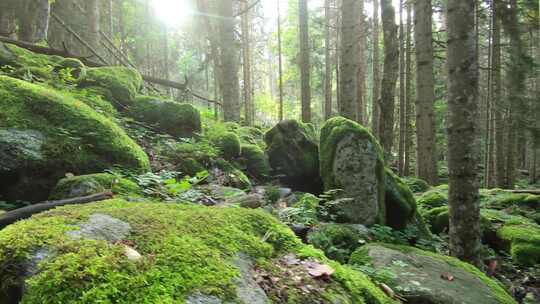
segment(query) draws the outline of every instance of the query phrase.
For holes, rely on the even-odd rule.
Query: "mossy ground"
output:
[[[285,253],[296,252],[299,256],[316,258],[336,268],[334,277],[356,300],[352,303],[393,303],[368,278],[334,262],[328,261],[320,252],[302,244],[288,228],[269,215],[261,211],[233,208],[211,208],[195,206],[154,203],[131,203],[118,199],[80,206],[61,207],[10,226],[0,232],[0,275],[2,288],[6,288],[17,279],[18,271],[17,267],[36,248],[47,248],[55,258],[46,259],[38,265],[40,272],[27,280],[28,289],[21,303],[182,303],[187,296],[196,292],[215,295],[232,301],[235,297],[235,280],[240,274],[231,261],[241,252],[262,262]],[[129,223],[132,231],[125,242],[114,244],[90,240],[73,240],[65,232],[77,229],[75,225],[85,221],[94,213],[105,214]],[[144,258],[137,262],[131,262],[123,255],[123,244],[131,244]]]
[[[102,87],[110,90],[113,98],[124,106],[131,104],[134,100],[138,91],[139,91],[142,85],[142,76],[135,70],[130,68],[120,67],[101,67],[97,68],[88,68],[84,76],[79,81],[79,86],[83,87],[94,86]]]

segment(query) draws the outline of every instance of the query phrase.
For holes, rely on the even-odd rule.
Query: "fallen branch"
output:
[[[39,213],[52,209],[56,207],[67,205],[82,204],[104,200],[109,199],[113,197],[113,193],[110,191],[100,193],[81,197],[52,201],[47,201],[40,203],[17,209],[6,213],[0,216],[0,229],[2,229],[9,225],[14,223],[17,221],[29,218],[33,215]]]
[[[508,192],[520,194],[520,193],[525,194],[529,194],[540,195],[540,189],[528,189],[530,190],[524,189],[519,189],[515,190],[504,190]]]

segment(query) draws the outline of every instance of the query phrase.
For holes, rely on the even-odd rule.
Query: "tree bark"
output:
[[[359,18],[358,11],[358,0],[342,0],[341,11],[341,33],[340,56],[340,86],[339,90],[340,98],[340,105],[339,112],[341,116],[357,121],[358,108],[357,91],[358,82],[357,78],[358,68],[358,22]]]
[[[379,138],[380,104],[380,68],[379,41],[380,37],[379,32],[379,0],[373,0],[373,29],[372,33],[373,53],[373,68],[372,75],[373,79],[372,94],[372,132],[375,137]]]
[[[49,22],[50,6],[49,0],[36,0],[30,1],[23,1],[18,5],[22,5],[22,9],[18,12],[19,26],[19,39],[26,42],[35,43],[47,40],[47,35]]]
[[[495,183],[496,187],[503,188],[505,185],[506,175],[505,154],[504,150],[506,146],[504,138],[505,125],[503,115],[505,107],[502,97],[501,57],[501,47],[500,42],[501,32],[500,19],[498,16],[498,5],[494,5],[493,8],[494,21],[493,19],[492,56],[492,83],[494,116],[495,132]]]
[[[358,107],[357,118],[359,123],[364,125],[366,116],[365,109],[365,82],[366,84],[365,75],[365,33],[367,32],[365,27],[364,12],[364,0],[358,0],[358,8],[359,16],[357,29],[358,35],[358,52],[357,87],[357,95]]]
[[[239,86],[238,75],[238,50],[234,35],[235,31],[235,19],[233,16],[233,0],[222,0],[218,1],[219,21],[218,31],[219,35],[221,72],[220,77],[221,92],[223,97],[223,113],[225,121],[240,122]]]
[[[324,31],[325,43],[325,66],[324,89],[325,96],[324,111],[324,115],[326,121],[332,117],[332,80],[333,70],[331,54],[331,50],[332,46],[330,40],[331,42],[330,31],[331,18],[330,9],[330,0],[325,0],[325,27]]]
[[[406,44],[406,77],[405,81],[406,101],[405,107],[406,117],[406,133],[405,150],[404,163],[403,176],[410,176],[410,157],[413,147],[413,138],[414,132],[411,119],[413,116],[413,88],[412,83],[413,79],[412,70],[412,45],[411,41],[412,23],[412,4],[408,2],[407,5],[407,21]]]
[[[281,25],[281,18],[280,1],[277,1],[277,15],[278,30],[277,28],[278,34],[278,62],[279,68],[278,66],[279,80],[279,121],[282,121],[284,119],[283,110],[284,112],[283,103],[283,77],[282,54],[282,39],[281,34],[282,36],[281,30],[282,32]]]
[[[380,122],[379,120],[380,140],[385,153],[385,162],[391,163],[392,148],[393,144],[395,92],[396,88],[396,84],[398,76],[399,64],[398,28],[395,22],[395,11],[393,6],[391,0],[381,0],[381,15],[383,27],[384,49],[384,62],[383,79],[381,85]]]
[[[85,23],[83,29],[81,33],[82,38],[86,41],[95,49],[99,49],[100,45],[100,33],[99,35],[100,27],[100,17],[99,0],[84,0],[85,18]]]
[[[308,7],[307,0],[299,0],[299,24],[300,46],[300,67],[301,89],[301,111],[302,121],[306,123],[311,122],[311,98],[310,75],[310,60],[309,37]]]
[[[438,182],[436,151],[436,137],[434,111],[435,96],[434,91],[433,51],[432,40],[432,6],[430,0],[416,0],[414,4],[415,29],[414,34],[416,50],[416,81],[417,89],[416,108],[417,152],[416,165],[417,163],[416,175],[420,178],[426,180],[429,184],[434,185]]]
[[[405,45],[403,17],[403,2],[404,1],[400,0],[399,15],[399,85],[399,137],[398,160],[398,171],[400,176],[404,176],[405,147],[407,138],[406,119],[407,114],[406,111],[405,72]]]
[[[469,0],[449,0],[447,8],[448,57],[447,61],[448,75],[448,151],[449,185],[450,254],[479,267],[480,265],[480,238],[481,234],[480,225],[479,184],[477,176],[477,170],[479,146],[477,137],[478,129],[478,92],[477,57],[475,49],[474,2]]]
[[[0,2],[0,35],[6,37],[15,38],[16,26],[16,1],[12,0],[4,0]]]
[[[254,115],[253,102],[251,96],[252,89],[251,76],[251,57],[250,34],[250,12],[248,9],[248,5],[247,1],[242,2],[242,7],[245,12],[242,16],[242,20],[243,56],[243,89],[245,112],[245,121],[248,126],[252,126],[254,123]]]

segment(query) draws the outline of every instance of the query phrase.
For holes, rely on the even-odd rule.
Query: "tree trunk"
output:
[[[225,121],[240,122],[240,116],[239,90],[238,71],[238,53],[237,44],[235,40],[235,19],[233,16],[233,0],[223,0],[218,2],[219,20],[218,33],[219,36],[221,72],[220,77],[221,92],[223,97],[223,113]]]
[[[100,28],[100,19],[99,0],[84,0],[85,17],[86,21],[81,35],[85,41],[89,43],[94,49],[100,49],[100,33],[99,35]]]
[[[509,38],[509,53],[510,57],[509,62],[509,69],[507,75],[507,82],[508,102],[510,110],[509,124],[506,157],[506,188],[514,188],[517,162],[519,150],[517,148],[519,142],[525,142],[523,130],[527,129],[524,119],[528,108],[524,98],[525,86],[525,81],[529,66],[525,59],[526,57],[525,48],[521,39],[519,26],[517,0],[501,1],[496,1],[498,15],[501,19],[501,23],[505,31]]]
[[[373,0],[373,29],[372,33],[373,53],[373,68],[372,75],[373,79],[372,94],[372,132],[375,137],[379,138],[380,105],[380,69],[379,40],[379,0]]]
[[[277,15],[278,30],[277,28],[278,34],[278,62],[279,68],[278,66],[279,80],[279,121],[282,121],[284,119],[283,110],[284,112],[283,105],[283,78],[282,55],[282,51],[281,22],[281,18],[280,1],[277,1]]]
[[[16,26],[16,2],[13,0],[4,0],[0,2],[0,35],[11,38],[15,38]]]
[[[357,27],[358,21],[358,0],[342,0],[341,11],[341,33],[340,56],[340,86],[339,90],[340,98],[340,105],[339,112],[341,116],[357,121],[358,106],[357,95],[357,89],[358,83],[357,79],[358,67],[358,31]]]
[[[474,2],[466,0],[449,0],[447,8],[447,22],[448,44],[447,64],[448,72],[448,149],[449,185],[450,252],[452,255],[477,266],[481,266],[480,255],[480,212],[477,171],[479,148],[477,136],[478,128],[478,90],[477,59],[475,48]]]
[[[403,2],[404,1],[400,0],[399,15],[399,86],[399,137],[398,160],[398,171],[400,176],[404,176],[405,147],[407,138],[406,121],[407,112],[406,114],[405,78],[405,47],[404,43],[405,39],[404,37],[403,10]]]
[[[406,131],[405,150],[404,163],[403,176],[410,176],[410,157],[413,146],[413,138],[414,132],[411,119],[413,116],[413,90],[412,83],[413,79],[412,74],[412,45],[411,41],[412,23],[412,4],[407,2],[407,21],[406,44],[406,77],[405,81],[406,101],[405,107],[406,117]]]
[[[383,78],[381,86],[380,121],[379,120],[380,140],[385,153],[385,162],[391,163],[393,140],[395,92],[399,66],[399,51],[397,31],[398,27],[395,23],[395,11],[393,6],[391,0],[382,0],[381,5],[384,45],[384,65]]]
[[[432,6],[430,0],[418,0],[414,2],[414,8],[415,28],[414,35],[416,50],[416,64],[417,68],[416,75],[417,93],[416,104],[417,156],[416,160],[417,168],[416,173],[419,178],[426,180],[429,184],[434,185],[438,183],[436,151],[436,137],[434,111],[434,103],[435,99],[434,90],[434,83],[432,33]]]
[[[35,0],[33,1],[25,1],[20,4],[24,7],[18,12],[19,26],[19,39],[26,42],[35,43],[47,40],[47,35],[49,22],[50,6],[49,0]]]
[[[243,89],[245,112],[245,121],[248,126],[252,126],[254,123],[254,112],[252,100],[251,95],[252,90],[251,77],[251,57],[250,34],[250,13],[248,9],[248,5],[247,1],[242,2],[242,10],[246,12],[242,16],[242,33],[243,43],[242,41],[243,49]]]
[[[307,123],[311,121],[311,99],[310,76],[310,57],[309,40],[308,9],[307,0],[299,0],[299,24],[300,46],[300,67],[301,89],[301,103],[302,121]]]
[[[325,0],[325,27],[324,31],[325,43],[325,66],[324,89],[325,97],[324,110],[324,114],[325,120],[331,119],[332,115],[332,79],[333,71],[331,54],[330,31],[331,18],[330,9],[330,0]]]
[[[501,188],[505,187],[506,174],[505,155],[504,151],[506,147],[504,137],[505,126],[503,114],[505,107],[502,97],[501,57],[501,45],[500,41],[501,33],[500,20],[498,16],[498,5],[493,5],[493,15],[495,16],[493,21],[492,54],[492,84],[494,112],[495,136],[495,186]]]
[[[358,0],[358,8],[359,16],[357,29],[358,35],[358,53],[357,84],[357,97],[358,105],[357,118],[359,123],[365,125],[365,119],[367,116],[365,112],[365,46],[365,33],[367,32],[365,27],[364,12],[364,0]]]

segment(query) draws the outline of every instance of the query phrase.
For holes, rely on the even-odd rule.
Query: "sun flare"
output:
[[[190,0],[153,0],[152,5],[158,19],[167,25],[173,27],[178,26],[184,23],[193,13],[194,9]]]

